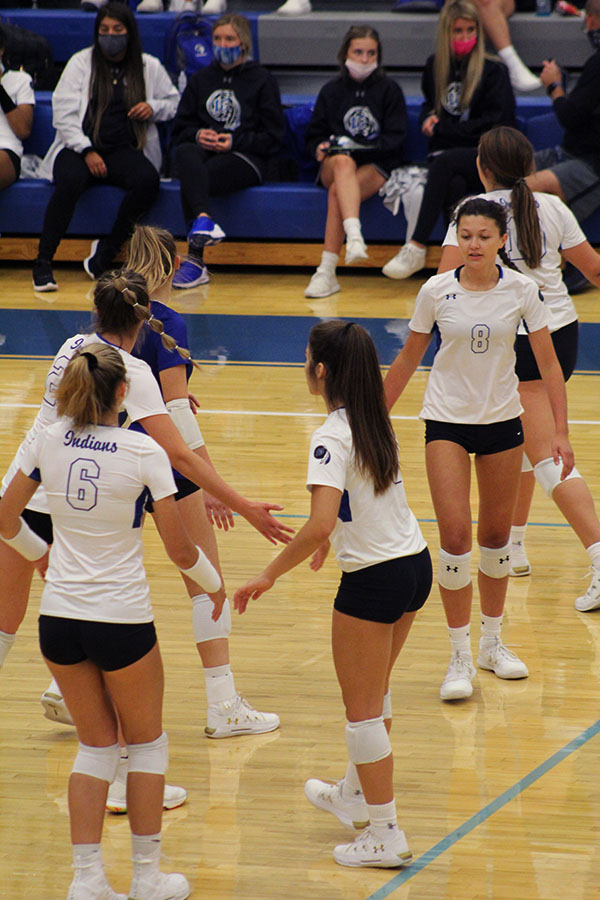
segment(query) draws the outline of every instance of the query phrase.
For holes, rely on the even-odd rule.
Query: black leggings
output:
[[[454,207],[459,200],[466,196],[484,191],[478,175],[476,166],[477,148],[454,148],[443,152],[432,158],[429,164],[428,174],[418,218],[412,240],[418,243],[426,244],[441,212],[448,220]]]
[[[175,173],[180,180],[181,188],[181,200],[184,218],[188,228],[201,212],[209,212],[209,197],[234,192],[238,190],[260,184],[261,178],[254,168],[244,159],[231,152],[219,153],[208,151],[196,144],[190,143],[183,143],[176,147],[174,157]]]
[[[106,178],[97,178],[92,175],[83,157],[70,149],[65,148],[57,155],[53,169],[55,189],[46,209],[38,254],[40,259],[51,261],[61,240],[66,232],[74,212],[77,201],[87,188],[95,184],[108,184],[120,187],[126,191],[110,234],[102,240],[102,255],[109,264],[132,233],[135,223],[152,207],[158,194],[160,183],[158,172],[141,151],[131,148],[125,148],[101,154],[108,171]]]

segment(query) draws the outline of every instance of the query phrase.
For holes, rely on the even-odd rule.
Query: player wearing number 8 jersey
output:
[[[441,340],[427,384],[421,416],[426,422],[426,467],[440,534],[438,581],[448,623],[452,652],[450,664],[439,694],[443,700],[463,699],[472,695],[473,667],[469,635],[472,594],[470,567],[472,536],[470,501],[470,456],[473,452],[479,492],[478,529],[479,559],[478,582],[483,623],[477,664],[504,679],[528,677],[527,666],[503,645],[500,635],[510,562],[510,525],[518,489],[523,443],[514,344],[519,322],[525,320],[531,346],[551,403],[555,426],[551,449],[555,464],[562,460],[562,480],[573,470],[573,454],[569,443],[564,380],[547,328],[548,316],[533,280],[495,263],[497,254],[505,261],[504,248],[507,238],[506,213],[499,204],[483,199],[472,199],[460,206],[456,218],[458,244],[463,265],[428,280],[418,294],[406,344],[392,365],[385,382],[388,409],[392,407],[421,360],[436,325]]]

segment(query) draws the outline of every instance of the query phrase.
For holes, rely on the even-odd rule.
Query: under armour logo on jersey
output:
[[[457,299],[457,294],[455,293],[451,293],[453,294],[446,294],[446,295],[445,299],[448,301]]]
[[[331,456],[327,448],[322,445],[320,445],[315,448],[314,453],[314,457],[320,461],[320,463],[325,465],[329,463]]]

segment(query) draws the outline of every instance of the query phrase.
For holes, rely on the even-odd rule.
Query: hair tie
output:
[[[94,371],[98,368],[98,361],[95,355],[89,352],[82,352],[81,355],[85,357],[87,361],[88,367],[90,373]]]
[[[515,187],[521,185],[525,185],[526,187],[526,181],[525,177],[520,177],[522,178],[517,179],[514,184]]]
[[[355,323],[351,321],[351,322],[346,323],[342,331],[342,337],[344,337]]]

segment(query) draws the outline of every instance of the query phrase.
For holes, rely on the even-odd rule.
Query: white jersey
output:
[[[7,487],[18,468],[22,468],[21,463],[22,453],[39,433],[57,420],[58,416],[56,406],[55,392],[69,361],[77,351],[92,343],[108,343],[97,334],[93,333],[88,335],[78,334],[68,339],[59,350],[47,375],[43,401],[34,422],[17,452],[2,482],[3,491]],[[133,422],[145,417],[160,414],[168,414],[157,383],[149,366],[121,348],[116,348],[121,355],[127,371],[128,387],[124,402],[124,407]],[[44,513],[49,512],[44,489],[41,485],[28,505],[28,509]]]
[[[150,622],[153,618],[148,587],[143,566],[142,523],[146,499],[160,500],[175,493],[176,489],[167,453],[150,436],[111,426],[94,426],[76,432],[70,419],[62,418],[38,434],[22,453],[20,467],[25,475],[43,483],[53,524],[54,537],[40,610],[41,614],[94,621],[122,623]]]
[[[540,265],[535,269],[530,269],[525,263],[517,244],[516,230],[510,201],[511,189],[501,189],[478,195],[482,199],[495,201],[505,208],[507,214],[508,236],[506,247],[509,259],[522,272],[534,280],[542,292],[546,306],[550,315],[549,330],[553,332],[577,320],[577,313],[573,302],[562,279],[560,249],[569,249],[584,243],[587,239],[570,209],[555,195],[537,192],[533,194],[537,209],[542,235],[542,254]],[[442,246],[458,246],[455,223],[450,224]],[[525,329],[521,326],[518,332],[525,333]]]
[[[470,291],[462,287],[458,277],[459,269],[434,276],[425,283],[419,292],[409,327],[412,331],[429,334],[436,323],[442,340],[429,376],[420,417],[437,421],[465,424],[487,424],[509,420],[522,413],[515,370],[514,341],[522,317],[529,332],[540,330],[548,324],[548,317],[536,284],[524,275],[499,266],[499,280],[495,287],[487,291]]]
[[[31,77],[24,71],[7,70],[3,75],[0,83],[16,106],[23,105],[35,106],[35,97]],[[22,142],[13,131],[4,112],[0,108],[0,149],[11,150],[21,158],[23,154],[23,146]]]
[[[330,539],[340,568],[345,572],[351,572],[388,560],[420,553],[427,546],[415,517],[408,505],[400,473],[392,486],[382,494],[375,494],[371,478],[362,475],[355,465],[351,432],[345,409],[341,408],[330,413],[324,424],[312,434],[306,487],[310,490],[316,485],[332,486],[342,493],[336,525]]]

